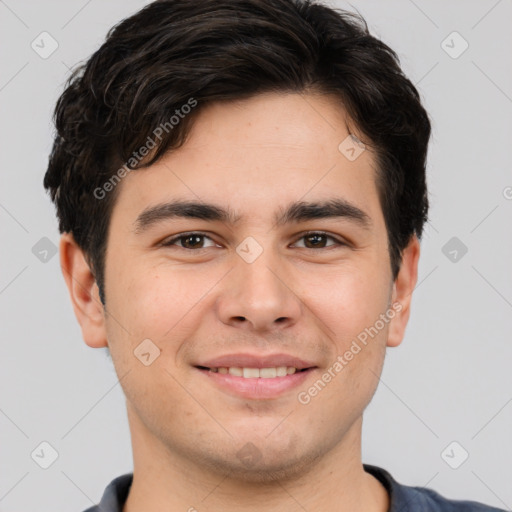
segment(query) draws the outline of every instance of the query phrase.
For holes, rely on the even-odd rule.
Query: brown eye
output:
[[[201,233],[186,233],[174,237],[163,242],[161,245],[166,247],[177,246],[181,248],[193,250],[194,249],[202,249],[216,245],[211,238]],[[205,240],[209,239],[212,243],[208,246],[204,246]]]
[[[303,248],[313,249],[324,248],[331,247],[337,245],[345,245],[344,243],[324,233],[319,232],[317,233],[309,233],[303,236],[298,240],[304,240],[305,242]],[[335,244],[326,245],[328,239],[334,240]]]
[[[203,239],[202,235],[188,235],[184,237],[181,237],[182,242],[182,246],[185,248],[201,248],[203,247],[198,247],[202,245]]]
[[[310,248],[325,247],[326,239],[326,235],[314,234],[313,235],[309,235],[303,238],[306,240],[306,247]]]

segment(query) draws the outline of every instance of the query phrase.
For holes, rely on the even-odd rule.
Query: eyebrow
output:
[[[146,231],[151,227],[165,220],[180,218],[196,219],[210,221],[219,221],[233,226],[243,220],[243,216],[237,214],[231,210],[214,204],[185,200],[177,200],[170,202],[158,204],[147,208],[140,213],[134,223],[135,227],[134,232],[140,234]],[[371,230],[372,224],[370,216],[358,207],[341,198],[334,198],[327,200],[312,202],[297,201],[290,204],[284,209],[279,209],[274,218],[275,225],[280,226],[290,223],[297,223],[310,220],[332,218],[344,218],[367,230]]]

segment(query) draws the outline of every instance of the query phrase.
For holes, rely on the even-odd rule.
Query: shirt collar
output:
[[[133,473],[128,473],[114,479],[106,488],[99,504],[98,503],[97,512],[121,512],[127,498],[133,479]],[[390,504],[388,512],[399,512],[407,509],[408,500],[404,487],[397,483],[388,471],[376,466],[367,464],[363,464],[364,470],[379,480],[388,492]]]

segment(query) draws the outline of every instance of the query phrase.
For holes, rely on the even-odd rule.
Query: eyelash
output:
[[[336,242],[337,244],[325,247],[315,248],[302,247],[302,249],[316,250],[321,249],[330,249],[343,246],[348,246],[348,244],[332,236],[325,232],[319,231],[311,231],[302,234],[298,239],[299,240],[305,238],[309,236],[318,235],[324,236]],[[182,233],[164,241],[160,245],[164,247],[171,247],[175,245],[175,242],[195,235],[201,237],[208,238],[214,242],[214,240],[209,236],[205,233],[201,232],[192,232]],[[208,247],[204,247],[196,249],[192,249],[183,247],[175,246],[181,249],[198,252],[210,248]]]

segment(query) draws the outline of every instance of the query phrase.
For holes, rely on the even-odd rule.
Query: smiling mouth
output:
[[[241,377],[247,379],[264,379],[281,378],[298,373],[305,372],[317,368],[313,367],[299,369],[295,367],[291,367],[283,366],[262,368],[240,367],[216,367],[212,368],[201,366],[196,366],[196,368],[206,372],[235,376],[233,377]]]

